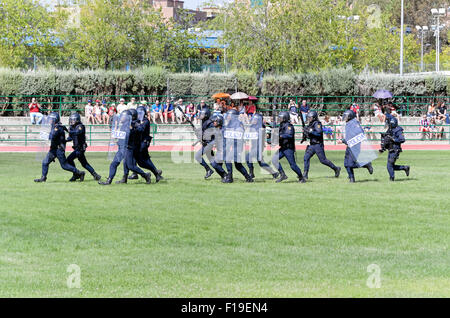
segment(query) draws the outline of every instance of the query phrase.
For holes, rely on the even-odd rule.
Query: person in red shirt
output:
[[[109,121],[112,120],[112,117],[117,114],[117,111],[115,103],[112,103],[108,109],[108,116],[109,116],[107,124],[109,124]]]
[[[40,112],[41,108],[40,104],[37,103],[35,98],[32,98],[32,100],[30,104],[28,105],[30,113],[31,124],[41,124],[42,118],[43,118],[43,114]]]
[[[256,105],[253,104],[253,101],[249,100],[248,105],[245,106],[246,110],[246,113],[249,118],[251,118],[256,111]]]
[[[350,106],[350,108],[349,109],[353,111],[356,115],[356,116],[359,121],[359,114],[360,106],[358,104],[354,103]]]

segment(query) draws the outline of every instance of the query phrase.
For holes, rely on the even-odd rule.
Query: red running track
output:
[[[193,151],[199,149],[200,146],[194,147],[187,145],[162,145],[160,146],[150,146],[149,149],[150,152],[158,152],[181,151]],[[402,146],[403,150],[450,150],[450,144],[407,144]],[[0,152],[36,152],[41,151],[41,148],[36,146],[0,146]],[[86,151],[93,152],[108,152],[108,146],[90,146]],[[327,150],[345,150],[346,146],[344,145],[326,145],[325,148]],[[305,150],[306,145],[297,145],[296,148],[298,150]],[[67,147],[67,151],[72,151],[71,147]]]

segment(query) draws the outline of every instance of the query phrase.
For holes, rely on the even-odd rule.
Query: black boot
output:
[[[78,175],[78,177],[80,180],[80,182],[84,181],[85,173],[84,171],[80,171]]]
[[[279,172],[276,172],[272,173],[272,175],[273,179],[277,179],[279,176],[280,175]]]
[[[38,179],[34,179],[34,182],[38,182],[38,183],[42,182],[46,182],[47,178],[43,176],[42,177]]]
[[[373,167],[371,163],[370,163],[366,165],[366,167],[370,175],[371,174],[372,176],[373,172]]]
[[[409,176],[410,170],[410,166],[405,166],[405,170],[404,168],[407,178]]]
[[[209,169],[206,170],[206,174],[204,178],[204,179],[208,179],[214,172],[213,170]]]
[[[133,180],[137,180],[138,178],[138,174],[133,172],[131,176],[128,177],[128,179]]]
[[[349,182],[351,183],[355,183],[355,179],[354,176],[350,176],[352,177],[349,177]]]
[[[305,171],[303,175],[303,178],[306,180],[308,180],[308,171]]]
[[[233,179],[232,174],[228,173],[229,174],[226,174],[225,178],[222,179],[222,182],[225,183],[232,183],[233,181]]]
[[[128,175],[123,175],[123,178],[120,180],[116,181],[116,184],[127,184],[127,180],[129,179]]]
[[[251,175],[248,175],[246,178],[246,182],[251,183],[255,182],[254,181]]]
[[[396,179],[394,177],[390,177],[390,181],[394,181]]]
[[[94,179],[94,180],[99,181],[101,178],[100,174],[99,176],[95,171],[92,173],[92,175]]]
[[[298,182],[301,183],[306,183],[306,178],[305,180],[304,176],[302,176],[297,179],[299,179]]]
[[[160,175],[162,174],[157,174],[156,177],[156,181],[154,182],[158,183],[159,181],[165,179]]]
[[[150,184],[151,182],[151,174],[149,173],[145,173],[142,175],[140,176],[142,177],[146,180],[146,184]]]
[[[98,184],[101,185],[110,185],[112,183],[112,179],[108,177],[106,180],[106,181],[103,182],[99,181]]]
[[[250,168],[249,169],[249,174],[252,179],[255,178],[254,171],[254,167]]]
[[[275,181],[278,183],[283,181],[284,180],[288,179],[288,178],[284,172],[285,171],[281,172],[280,173],[280,177]]]
[[[74,175],[69,179],[69,182],[73,182],[77,180],[78,178],[76,174],[72,174]]]
[[[341,168],[342,167],[336,167],[335,171],[334,169],[335,173],[335,177],[338,178],[340,174]]]

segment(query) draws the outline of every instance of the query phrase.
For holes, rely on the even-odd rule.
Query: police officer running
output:
[[[246,162],[249,169],[249,174],[251,178],[255,178],[254,171],[254,162],[256,161],[259,165],[262,168],[271,174],[274,179],[278,179],[279,173],[275,171],[264,161],[263,154],[265,146],[265,138],[266,136],[265,131],[266,127],[263,122],[263,116],[257,113],[252,116],[250,123],[250,126],[248,130],[248,139],[250,143],[250,149],[246,156]]]
[[[205,107],[200,110],[199,117],[201,121],[201,129],[196,131],[197,137],[202,144],[202,148],[195,153],[195,159],[199,164],[205,168],[206,172],[204,179],[208,179],[214,172],[211,168],[206,162],[203,158],[205,154],[211,164],[211,162],[213,155],[214,138],[207,132],[214,128],[214,123],[210,118],[211,114],[210,109]]]
[[[314,110],[310,110],[307,114],[307,125],[304,129],[305,138],[310,139],[310,145],[307,146],[304,157],[304,176],[307,180],[310,166],[310,160],[316,153],[320,162],[334,170],[336,178],[339,177],[341,168],[334,165],[331,161],[327,159],[325,154],[324,147],[323,130],[322,125],[318,118],[318,113]]]
[[[227,170],[227,174],[223,181],[225,183],[233,183],[233,169],[232,164],[234,163],[235,168],[244,176],[247,182],[254,182],[252,177],[248,173],[241,161],[244,149],[243,148],[243,142],[244,128],[243,124],[239,119],[239,115],[238,111],[234,109],[230,109],[225,115],[224,140],[224,147],[225,165]]]
[[[85,152],[87,147],[85,126],[81,122],[81,118],[80,114],[76,113],[72,113],[69,118],[69,136],[66,141],[73,141],[73,152],[66,158],[69,164],[75,167],[74,159],[78,159],[82,166],[91,173],[95,180],[100,180],[101,176],[97,174],[92,166],[88,162],[85,156]],[[74,173],[72,177],[69,181],[73,182],[77,180],[77,175]]]
[[[387,163],[387,169],[390,177],[390,181],[394,181],[395,177],[395,171],[404,170],[407,176],[409,176],[410,170],[410,166],[400,165],[395,164],[399,156],[402,151],[401,144],[405,142],[405,138],[403,132],[403,128],[398,125],[398,119],[390,115],[387,119],[389,127],[384,137],[384,144],[385,148],[389,151]],[[379,151],[382,152],[383,148]]]
[[[373,174],[373,168],[371,162],[368,163],[362,166],[358,163],[350,148],[347,143],[348,142],[344,139],[343,138],[342,142],[347,145],[344,161],[344,166],[348,172],[349,180],[351,183],[355,183],[354,169],[361,168],[361,167],[365,168],[370,172],[368,173]],[[352,110],[347,110],[343,113],[342,120],[345,122],[349,122],[352,120],[356,118],[356,113]]]
[[[71,171],[75,175],[77,179],[84,180],[85,172],[76,169],[73,165],[69,164],[65,156],[65,151],[66,143],[65,132],[68,129],[60,123],[60,118],[59,113],[55,112],[51,112],[49,116],[51,128],[49,136],[50,144],[50,149],[46,156],[42,162],[42,174],[41,178],[33,180],[36,182],[44,182],[47,180],[47,176],[50,163],[53,162],[57,158],[61,166],[64,170]]]
[[[295,159],[295,130],[293,126],[290,122],[290,116],[288,112],[284,111],[279,113],[278,117],[280,122],[279,135],[279,141],[280,149],[273,155],[272,162],[276,168],[277,166],[280,176],[276,181],[277,183],[287,179],[288,178],[285,173],[279,161],[285,156],[289,163],[291,168],[297,175],[300,183],[305,183],[306,181],[300,169],[297,165]]]
[[[137,112],[139,124],[137,127],[137,130],[140,134],[140,146],[135,150],[134,157],[140,167],[150,170],[154,175],[156,179],[156,183],[163,179],[161,170],[158,170],[151,160],[148,150],[148,148],[152,139],[150,135],[150,122],[147,117],[147,114],[145,106],[138,106],[136,110]],[[127,183],[127,179],[138,179],[138,175],[134,172],[129,178],[128,175],[128,170],[124,164],[124,174],[123,179],[115,183]]]

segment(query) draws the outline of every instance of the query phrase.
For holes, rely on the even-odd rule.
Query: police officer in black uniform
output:
[[[137,126],[137,130],[140,134],[140,147],[136,148],[135,152],[133,156],[136,160],[137,164],[142,168],[150,170],[154,175],[156,179],[156,183],[163,179],[162,175],[162,171],[157,169],[153,163],[151,159],[148,151],[152,138],[150,135],[150,122],[147,117],[147,112],[145,106],[138,106],[136,110],[139,118],[139,125]],[[127,183],[127,179],[138,179],[138,175],[134,172],[129,178],[128,175],[128,170],[124,164],[124,174],[123,179],[115,183]]]
[[[364,166],[360,166],[356,160],[350,148],[350,147],[347,146],[345,154],[344,162],[344,166],[348,172],[349,180],[351,183],[355,183],[354,169],[361,168],[361,167],[365,168],[370,172],[368,173],[373,174],[373,168],[371,163],[370,162]],[[344,122],[348,122],[356,118],[356,113],[352,110],[346,110],[343,114],[342,119]],[[347,145],[347,143],[345,139],[343,139],[342,142]]]
[[[131,116],[131,120],[132,120],[130,129],[130,133],[127,146],[125,152],[125,166],[124,170],[128,176],[128,169],[136,173],[145,179],[147,184],[151,184],[150,173],[146,173],[136,165],[136,159],[135,155],[139,150],[141,146],[141,132],[139,129],[140,124],[137,117],[137,113],[136,109],[131,109],[127,110]]]
[[[74,161],[77,158],[84,168],[89,171],[96,181],[101,180],[101,176],[97,174],[92,166],[88,162],[85,156],[85,152],[87,148],[85,126],[81,122],[81,116],[77,113],[72,113],[69,118],[69,136],[66,141],[73,141],[73,151],[67,158],[68,163],[76,168]],[[73,174],[72,178],[68,181],[77,181],[77,175]]]
[[[127,110],[121,113],[119,121],[128,121],[127,117],[130,116],[133,120],[131,124],[128,140],[126,139],[119,139],[118,144],[118,149],[113,160],[110,165],[109,177],[103,182],[99,182],[100,185],[110,185],[116,173],[117,168],[122,160],[124,160],[124,174],[130,170],[139,174],[145,179],[147,184],[151,183],[150,182],[150,173],[146,174],[140,169],[136,166],[136,162],[133,156],[133,150],[139,146],[140,142],[139,134],[136,128],[138,124],[136,120],[137,118],[137,114],[136,110],[132,109],[131,110]]]
[[[295,131],[294,127],[290,122],[290,116],[288,112],[284,111],[280,112],[278,116],[280,124],[279,133],[279,141],[280,149],[273,155],[272,162],[276,168],[277,166],[280,176],[275,182],[280,182],[288,178],[285,173],[279,161],[285,156],[289,163],[291,168],[297,175],[300,183],[305,183],[306,181],[300,169],[297,165],[295,159]]]
[[[334,165],[331,161],[327,159],[325,154],[324,147],[323,130],[321,122],[319,121],[317,112],[311,109],[307,114],[307,125],[304,129],[305,138],[310,139],[310,145],[307,146],[304,157],[304,176],[307,180],[309,171],[311,157],[317,154],[320,162],[334,170],[336,178],[339,177],[341,168]]]
[[[385,142],[386,147],[389,152],[388,156],[387,165],[387,169],[390,177],[390,181],[395,181],[395,171],[401,170],[405,171],[407,177],[409,176],[410,170],[410,166],[400,165],[395,164],[399,156],[402,151],[401,144],[405,142],[405,138],[403,132],[403,128],[398,125],[398,120],[393,116],[389,116],[387,120],[389,127],[384,138],[386,139]]]
[[[224,151],[223,134],[223,127],[224,119],[222,114],[212,115],[211,120],[214,125],[213,135],[212,142],[216,148],[216,154],[214,158],[215,159],[211,161],[211,165],[214,169],[220,176],[223,182],[225,183],[227,174],[223,167],[223,159],[224,161],[223,155]]]
[[[42,163],[42,174],[41,178],[33,180],[36,182],[44,182],[47,180],[47,176],[50,163],[54,161],[56,157],[60,163],[61,167],[65,170],[72,172],[80,181],[84,181],[85,172],[76,169],[73,165],[69,164],[65,156],[65,151],[66,143],[65,132],[68,129],[60,123],[60,115],[56,112],[50,112],[49,118],[51,121],[51,128],[49,136],[50,144],[50,149]]]
[[[211,134],[207,132],[210,131],[214,128],[214,123],[210,118],[211,114],[210,109],[205,107],[200,110],[199,114],[199,118],[201,121],[201,129],[196,131],[197,137],[202,143],[202,148],[195,153],[195,159],[199,164],[205,168],[206,172],[204,179],[208,179],[214,172],[211,168],[206,162],[203,158],[203,155],[206,155],[210,163],[213,156],[213,149],[214,141],[211,137]]]

